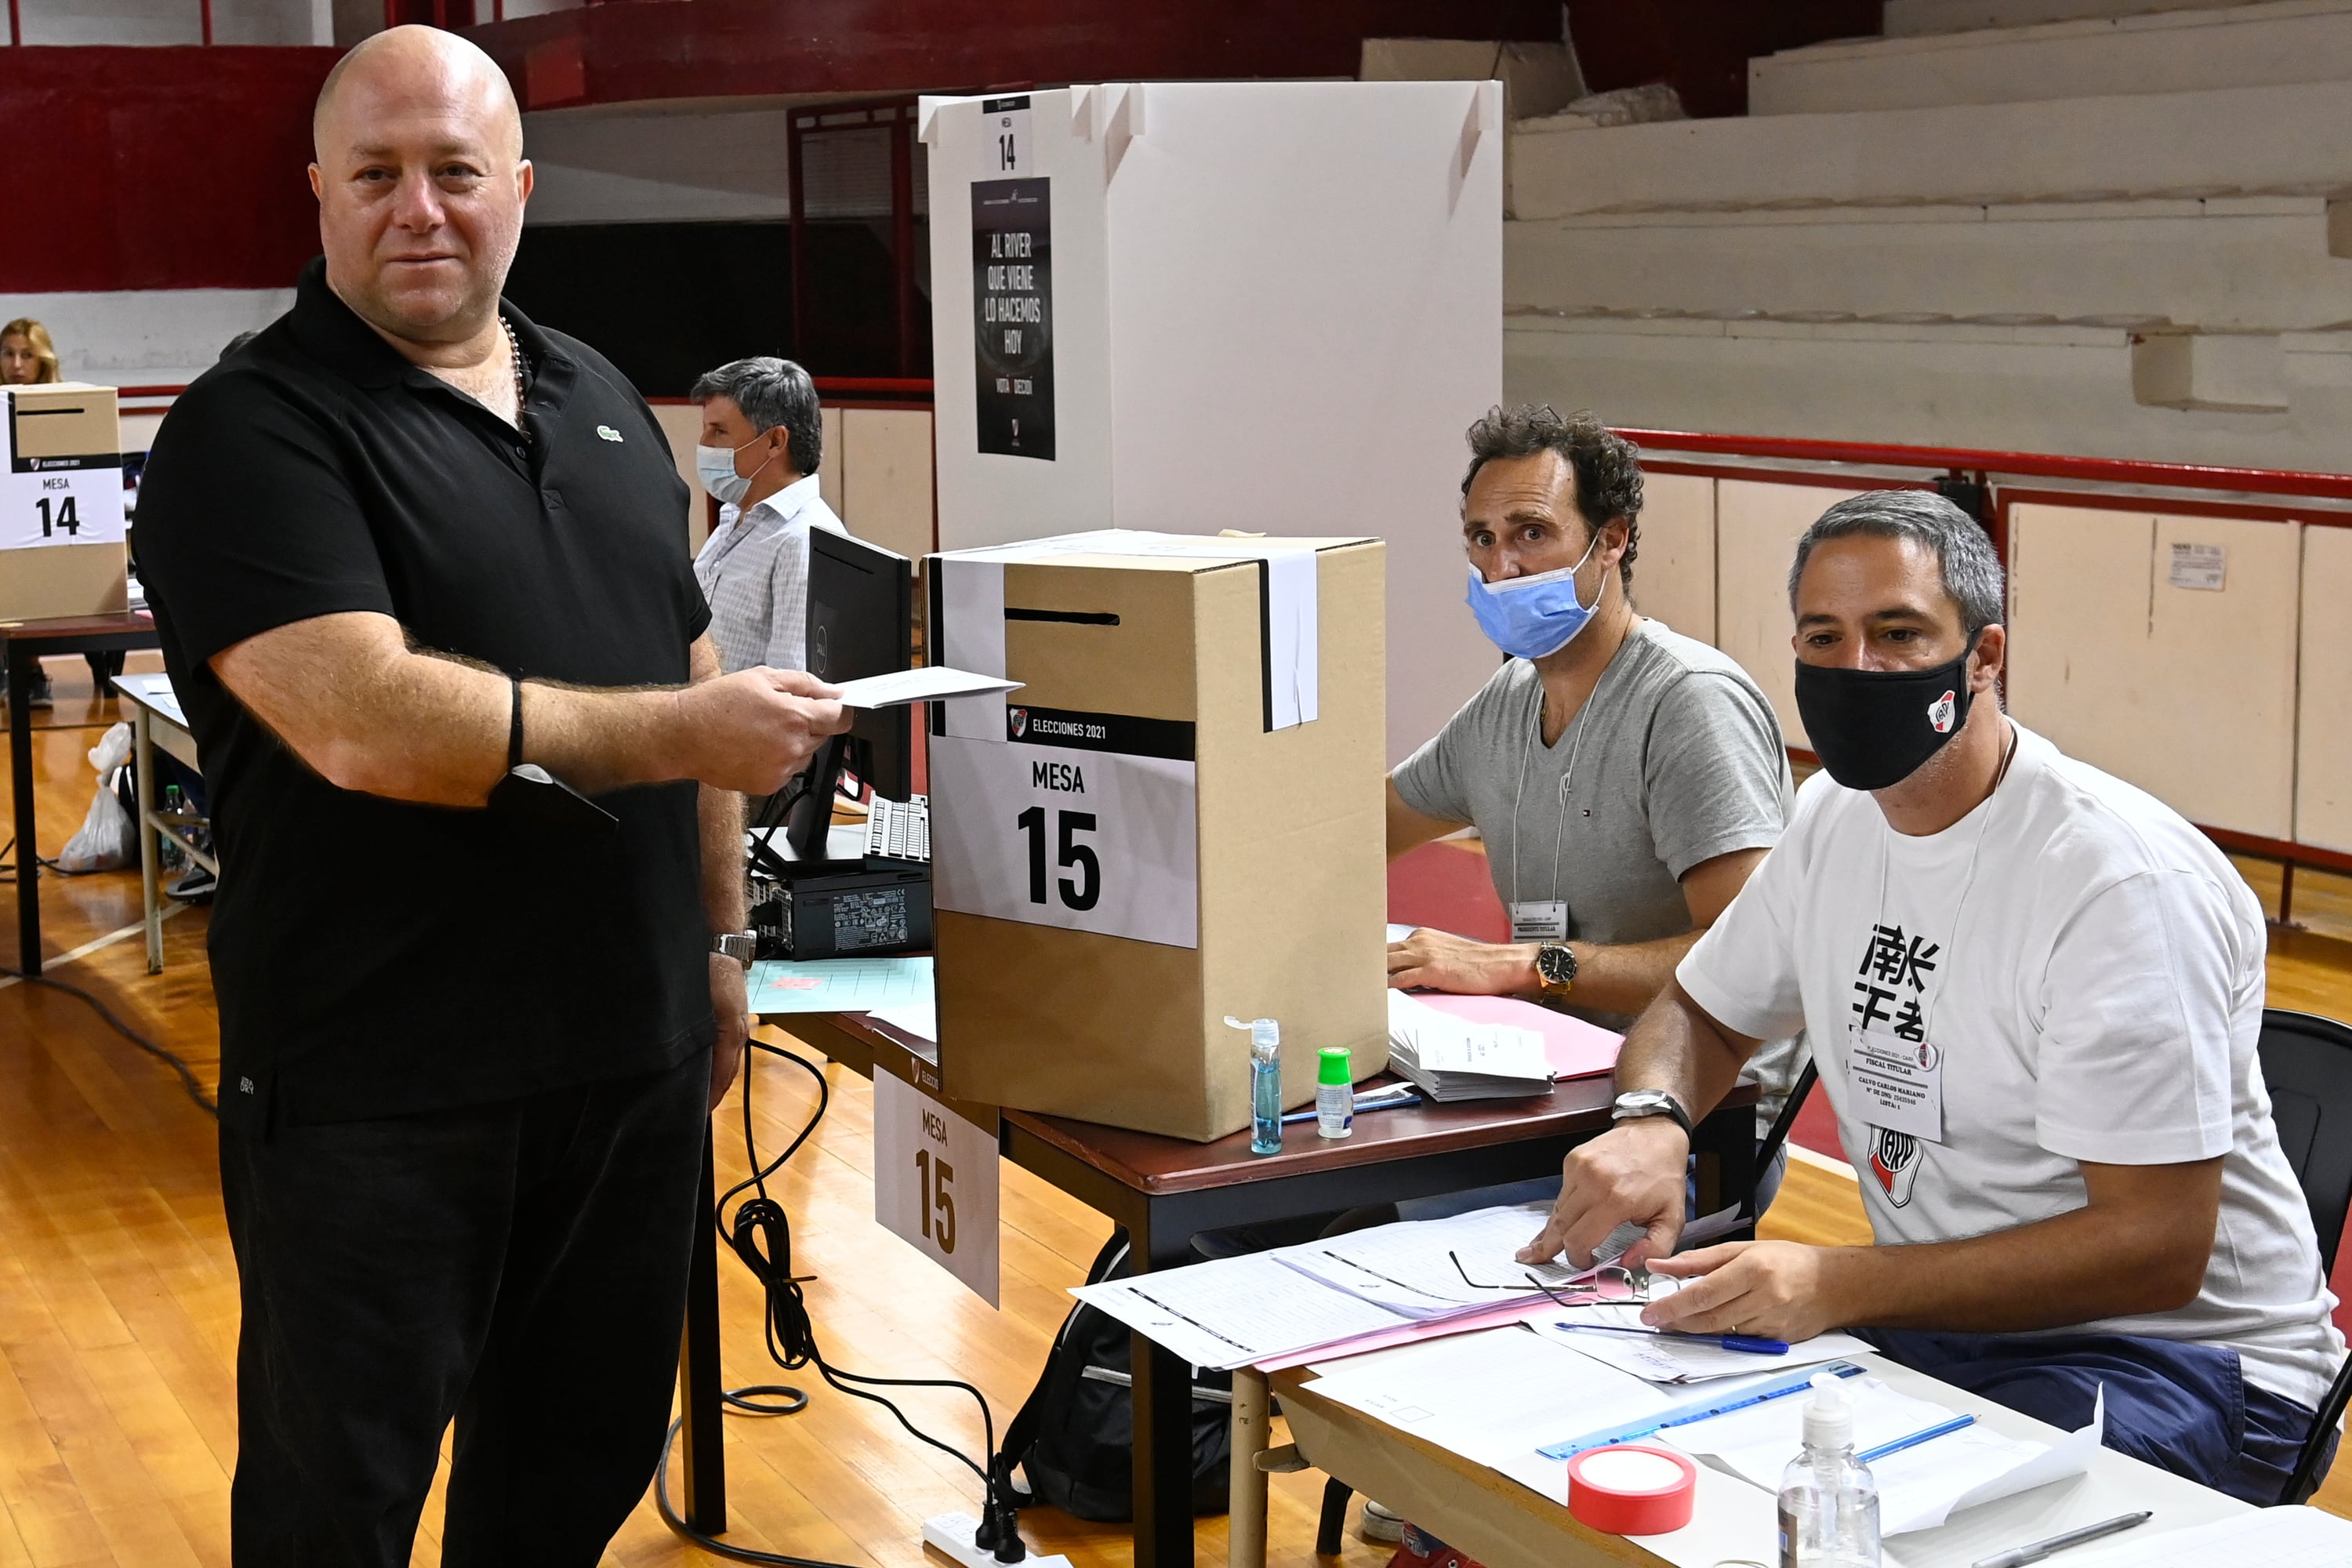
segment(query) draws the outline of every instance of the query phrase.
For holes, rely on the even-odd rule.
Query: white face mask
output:
[[[774,458],[774,453],[748,477],[738,473],[735,467],[735,456],[742,447],[730,448],[698,445],[696,450],[698,477],[708,492],[723,505],[740,505],[755,478]],[[743,444],[746,447],[762,438],[763,434]]]

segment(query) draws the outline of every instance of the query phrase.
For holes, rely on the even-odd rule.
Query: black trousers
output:
[[[446,1427],[457,1420],[442,1561],[446,1566],[593,1564],[650,1481],[670,1414],[705,1133],[709,1053],[661,1073],[578,1086],[488,1106],[375,1121],[280,1127],[267,1139],[223,1129],[220,1165],[244,1307],[237,1367],[240,1445],[232,1493],[232,1560],[237,1568],[405,1568]]]

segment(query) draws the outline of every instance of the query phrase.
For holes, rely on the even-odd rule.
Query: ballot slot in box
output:
[[[116,389],[75,383],[0,387],[0,620],[16,621],[121,612],[127,607],[127,545]]]
[[[1248,1038],[1223,1024],[1225,1015],[1281,1020],[1285,1104],[1313,1100],[1318,1048],[1344,1045],[1360,1080],[1386,1067],[1383,812],[1384,546],[1368,539],[1229,539],[1108,531],[930,558],[931,617],[944,662],[1023,682],[1015,692],[935,704],[929,742],[940,1036],[944,1091],[961,1099],[1202,1141],[1237,1131],[1250,1121]]]

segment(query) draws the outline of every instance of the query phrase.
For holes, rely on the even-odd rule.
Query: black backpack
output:
[[[1132,1519],[1132,1405],[1130,1368],[1131,1330],[1083,1301],[1069,1313],[1056,1336],[1037,1384],[1006,1429],[1003,1450],[1010,1463],[1022,1467],[1027,1488],[1016,1492],[1023,1506],[1040,1501],[1087,1521],[1119,1523]],[[1200,1396],[1202,1389],[1230,1394],[1231,1373],[1199,1370],[1192,1415],[1193,1505],[1195,1514],[1223,1514],[1229,1503],[1230,1401]],[[1132,1274],[1129,1237],[1118,1229],[1097,1255],[1086,1279],[1091,1284]]]

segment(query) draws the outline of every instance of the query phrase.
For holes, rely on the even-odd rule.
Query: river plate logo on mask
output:
[[[1948,689],[1928,706],[1927,716],[1932,726],[1938,734],[1948,734],[1953,727],[1956,712],[1956,691]]]

